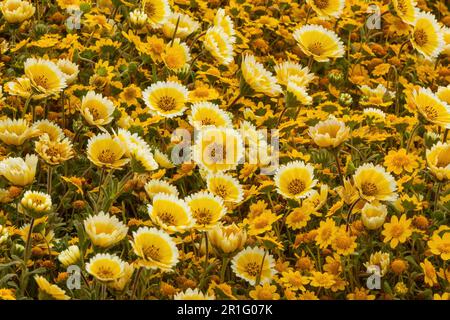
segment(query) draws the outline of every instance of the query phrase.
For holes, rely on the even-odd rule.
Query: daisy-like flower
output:
[[[198,288],[193,289],[189,288],[186,291],[182,292],[180,292],[174,295],[174,300],[215,300],[215,297],[211,295],[202,293]]]
[[[157,194],[162,193],[175,196],[177,198],[179,194],[177,188],[166,181],[157,179],[152,179],[145,184],[144,189],[150,199],[154,199],[152,198]]]
[[[164,34],[167,38],[173,38],[175,30],[178,22],[178,27],[176,31],[175,38],[183,39],[196,31],[200,28],[200,24],[189,16],[183,13],[173,12],[168,16],[168,20],[163,24],[162,30]]]
[[[241,69],[242,75],[245,82],[252,90],[258,93],[262,93],[272,97],[277,96],[281,93],[281,87],[277,83],[276,79],[271,72],[267,71],[261,63],[257,62],[253,55],[246,55],[242,58]]]
[[[247,247],[236,255],[232,260],[232,265],[231,267],[234,272],[239,278],[243,279],[253,286],[256,284],[256,280],[259,278],[260,284],[269,283],[272,281],[274,275],[278,272],[274,269],[275,263],[273,256],[267,253],[264,249],[256,247],[255,248]]]
[[[402,21],[408,24],[414,24],[416,17],[416,13],[417,11],[416,6],[417,4],[415,0],[392,0],[392,3],[395,11]]]
[[[32,127],[38,130],[41,135],[47,134],[49,136],[50,140],[54,141],[59,140],[64,138],[64,134],[60,126],[55,123],[50,121],[46,119],[45,119],[34,122]]]
[[[36,97],[45,97],[58,94],[62,90],[67,86],[65,74],[61,71],[55,63],[51,61],[42,59],[28,58],[24,64],[24,72],[26,76],[30,81],[33,88],[36,93]]]
[[[98,215],[90,216],[84,220],[84,225],[86,232],[94,245],[103,248],[107,248],[112,246],[118,243],[126,237],[128,231],[128,227],[114,216],[110,216],[110,215],[101,211]]]
[[[31,138],[36,137],[40,132],[35,128],[30,126],[28,122],[24,119],[12,119],[8,118],[6,119],[0,120],[0,141],[8,145],[14,145],[18,146],[23,144],[27,140]]]
[[[203,42],[206,49],[219,63],[226,66],[233,62],[234,56],[234,52],[233,45],[235,41],[235,38],[230,36],[226,33],[222,27],[218,26],[213,26],[208,29],[205,35]]]
[[[450,143],[443,143],[439,141],[430,149],[426,151],[426,158],[429,169],[432,173],[438,180],[443,181],[450,180]]]
[[[66,82],[68,85],[72,83],[76,80],[79,73],[79,69],[78,65],[74,63],[67,59],[59,59],[56,63],[56,64],[61,71],[62,71],[66,78]]]
[[[121,277],[124,273],[125,266],[125,262],[117,256],[106,253],[99,253],[92,257],[86,265],[86,271],[97,279],[102,282],[108,282],[116,280]]]
[[[217,11],[213,22],[214,26],[218,26],[222,28],[225,33],[230,37],[234,37],[236,33],[234,29],[234,24],[229,15],[226,15],[225,11],[223,8],[219,8]]]
[[[344,56],[344,48],[343,44],[339,38],[334,32],[319,25],[305,25],[294,31],[293,36],[296,41],[305,55],[313,57],[317,62],[326,62],[333,58],[338,58]]]
[[[287,164],[283,165],[278,168],[274,177],[274,181],[277,188],[277,192],[286,198],[299,200],[308,197],[311,193],[317,182],[314,178],[314,169],[312,165],[306,164],[302,161],[295,161]]]
[[[356,171],[353,178],[355,186],[359,192],[361,198],[367,201],[371,202],[375,200],[384,201],[394,201],[398,198],[396,192],[397,186],[395,180],[391,174],[387,173],[383,167],[379,165],[375,165],[371,163],[360,165]]]
[[[366,108],[364,109],[363,110],[363,114],[368,117],[374,119],[380,120],[384,120],[386,119],[386,115],[382,110],[374,108]]]
[[[33,94],[33,90],[32,85],[30,79],[29,79],[25,77],[20,77],[22,78],[17,78],[13,81],[9,81],[4,85],[5,91],[14,96],[19,96],[27,99]],[[39,97],[35,96],[34,98],[35,100]]]
[[[317,236],[315,237],[315,241],[319,247],[323,249],[327,247],[332,243],[334,236],[338,230],[335,223],[331,218],[327,218],[325,221],[321,221],[319,227],[316,231],[317,231]]]
[[[228,254],[232,254],[232,253],[242,249],[245,244],[247,240],[247,232],[233,223],[233,224],[226,226],[218,224],[215,227],[208,231],[208,238],[211,244],[219,253]]]
[[[442,101],[450,105],[450,85],[446,86],[448,87],[444,87],[440,86],[436,92],[436,96]]]
[[[229,128],[218,128],[209,126],[200,131],[192,149],[193,159],[200,167],[211,172],[220,172],[234,169],[240,162],[244,154],[244,150],[242,138],[236,130]]]
[[[35,176],[36,172],[36,168],[38,161],[38,157],[35,155],[26,154],[25,160],[21,158],[17,158],[11,157],[4,159],[0,162],[0,175],[3,175],[8,181],[14,185],[19,186],[25,186],[33,183]]]
[[[191,113],[188,117],[189,122],[194,128],[199,130],[203,127],[212,125],[213,126],[220,128],[232,127],[231,119],[227,112],[220,109],[218,105],[210,102],[204,101],[193,103],[191,109]]]
[[[331,17],[338,18],[342,13],[345,6],[345,0],[306,0],[306,3],[309,4],[314,11],[318,16]]]
[[[51,140],[48,134],[43,134],[40,138],[35,144],[35,150],[38,155],[49,165],[58,165],[70,159],[74,156],[73,148],[72,144],[68,138],[66,138],[59,140]]]
[[[175,166],[172,162],[168,157],[167,155],[162,152],[157,148],[154,148],[154,158],[158,165],[166,169],[174,168]]]
[[[108,287],[113,289],[114,290],[119,291],[123,291],[125,287],[130,281],[134,272],[135,269],[133,265],[127,262],[124,262],[124,271],[122,276],[117,279],[107,283]]]
[[[158,169],[158,164],[155,160],[148,144],[136,133],[131,134],[129,131],[123,129],[119,129],[117,136],[121,141],[125,149],[125,156],[131,159],[131,166],[134,171],[142,173],[152,171]]]
[[[187,108],[186,103],[188,99],[188,91],[186,87],[176,82],[171,81],[165,82],[160,81],[153,84],[143,92],[143,98],[146,105],[150,110],[152,112],[160,116],[170,118],[176,117],[182,115]]]
[[[326,288],[327,289],[331,288],[335,283],[335,276],[326,272],[313,271],[311,274],[312,274],[310,278],[310,285],[314,287]]]
[[[450,128],[450,106],[446,103],[438,98],[429,88],[422,88],[422,87],[418,90],[414,90],[412,93],[412,101],[421,115],[428,121],[434,124],[440,125],[442,127],[446,128]]]
[[[26,214],[34,218],[39,218],[47,214],[51,211],[52,207],[52,201],[50,195],[42,192],[27,190],[21,200],[18,209],[18,211]]]
[[[81,114],[89,125],[95,126],[102,127],[110,123],[113,119],[113,114],[115,110],[115,106],[108,98],[104,97],[100,94],[97,94],[93,91],[89,91],[83,98],[81,102],[81,106],[79,108]]]
[[[441,257],[441,259],[445,261],[450,260],[450,233],[448,230],[443,232],[442,231],[442,235],[440,235],[439,228],[438,230],[434,232],[430,240],[427,242],[428,246],[433,254]]]
[[[153,198],[152,205],[148,205],[148,213],[152,221],[166,231],[171,233],[178,232],[183,232],[193,227],[195,223],[195,219],[193,219],[191,211],[185,201],[179,199],[175,196],[162,193],[157,193]]]
[[[143,0],[143,11],[147,16],[149,24],[153,28],[157,28],[161,27],[165,23],[166,23],[171,13],[169,2],[166,0]]]
[[[443,34],[441,27],[436,19],[433,14],[426,12],[420,11],[416,13],[416,19],[414,23],[413,34],[412,32],[411,42],[414,48],[424,56],[425,58],[430,60],[436,58],[440,54],[443,49],[444,45]]]
[[[206,231],[212,229],[226,213],[222,198],[219,197],[207,192],[199,192],[184,199],[190,208],[192,215],[196,222],[194,227],[201,231]]]
[[[6,226],[0,225],[0,245],[6,241],[8,239],[9,235],[8,228],[7,230]]]
[[[363,264],[364,265],[369,273],[377,272],[378,273],[382,276],[386,274],[389,269],[390,263],[390,254],[385,252],[379,251],[376,252],[371,254],[368,262]],[[379,267],[379,270],[376,269],[375,266]]]
[[[349,138],[350,132],[350,128],[347,127],[344,122],[337,120],[334,116],[330,116],[326,121],[321,121],[317,123],[314,127],[309,127],[309,134],[313,140],[319,147],[326,148],[328,147],[335,148],[342,144]]]
[[[5,19],[8,23],[15,24],[19,24],[33,16],[35,12],[35,8],[32,3],[27,1],[17,0],[4,0],[0,5],[0,9],[2,12]]]
[[[42,300],[70,300],[70,297],[66,295],[66,291],[62,289],[56,285],[48,283],[50,282],[43,277],[35,274],[34,278],[38,286],[39,290],[39,299]]]
[[[276,65],[274,68],[278,82],[283,85],[287,86],[291,77],[296,75],[297,79],[295,81],[297,85],[305,87],[315,78],[314,74],[310,72],[309,68],[301,66],[299,63],[291,61],[285,61]]]
[[[129,20],[132,26],[136,29],[140,29],[144,27],[149,19],[148,16],[143,10],[136,9],[131,12],[130,11]]]
[[[381,84],[379,84],[376,88],[372,89],[372,88],[366,85],[359,86],[362,92],[362,96],[358,103],[364,106],[374,106],[385,107],[389,106],[393,103],[393,99],[395,96],[395,94],[387,89],[386,87]]]
[[[288,104],[290,103],[289,98],[290,100],[289,94],[291,94],[294,98],[296,102],[302,105],[309,105],[312,103],[312,99],[309,95],[307,91],[307,88],[301,85],[303,81],[297,76],[290,76],[287,86],[287,95],[286,99]]]
[[[76,264],[80,259],[81,255],[79,247],[76,245],[71,245],[65,250],[61,252],[58,256],[58,260],[66,267]]]
[[[390,247],[394,249],[398,246],[399,243],[403,243],[407,241],[407,239],[411,236],[412,232],[411,225],[412,220],[407,218],[403,213],[399,220],[397,216],[392,217],[389,223],[384,223],[384,230],[381,232],[384,237],[384,243],[390,243]]]
[[[183,70],[191,60],[191,56],[188,48],[186,44],[180,41],[180,39],[176,39],[171,43],[167,44],[164,51],[161,56],[164,63],[167,68],[175,72],[179,72]]]
[[[387,167],[387,171],[392,172],[396,174],[400,174],[404,171],[410,173],[419,167],[418,161],[418,157],[416,155],[406,152],[406,149],[402,148],[398,150],[390,150],[385,157],[384,165]]]
[[[438,283],[436,271],[432,263],[426,258],[425,259],[420,265],[424,274],[424,281],[428,286],[432,287]]]
[[[208,174],[206,180],[207,184],[207,188],[211,193],[220,197],[226,202],[229,201],[229,202],[238,203],[242,201],[243,197],[243,190],[238,180],[230,175],[218,172],[220,173],[212,173]]]
[[[140,88],[133,84],[132,84],[123,89],[119,96],[120,100],[120,102],[125,103],[129,106],[134,105],[138,107],[139,103],[137,99],[142,97],[142,92]]]
[[[310,281],[308,277],[303,275],[298,271],[289,270],[287,271],[282,272],[282,276],[280,280],[284,287],[288,288],[293,291],[300,291],[298,290],[304,291],[306,290],[305,285],[307,285]]]
[[[291,229],[295,230],[300,229],[306,226],[308,222],[311,218],[311,214],[315,211],[312,205],[304,205],[301,207],[295,208],[290,214],[286,216],[286,225],[290,227]]]
[[[133,233],[133,241],[130,242],[136,255],[140,258],[138,261],[139,265],[149,269],[160,269],[163,271],[171,271],[174,266],[179,262],[179,252],[173,239],[166,233],[155,228],[142,227]]]
[[[337,229],[337,230],[334,235],[331,244],[333,250],[339,255],[346,256],[353,253],[357,247],[356,238],[356,236],[353,236],[347,231],[345,226],[341,226],[341,228]]]
[[[370,230],[374,230],[380,228],[383,224],[386,218],[387,214],[387,207],[383,204],[376,202],[368,203],[367,201],[361,211],[361,219],[365,227]]]
[[[129,162],[129,158],[123,158],[126,150],[119,138],[111,136],[108,132],[94,136],[89,139],[87,147],[87,155],[89,160],[95,165],[99,167],[111,169],[120,169]]]

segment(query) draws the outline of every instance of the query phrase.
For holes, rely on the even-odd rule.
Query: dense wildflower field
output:
[[[422,299],[449,300],[450,296],[450,136],[450,10],[448,0],[395,0],[391,1],[341,0],[210,0],[65,0],[47,1],[5,0],[0,5],[0,299],[150,299],[314,300],[319,299]]]

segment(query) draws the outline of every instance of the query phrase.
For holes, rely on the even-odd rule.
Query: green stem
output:
[[[339,150],[336,150],[336,149],[332,151],[333,156],[334,156],[337,168],[338,173],[340,180],[342,186],[344,186],[344,179],[343,177],[341,168],[339,160]]]
[[[221,283],[224,283],[226,271],[228,264],[230,260],[231,259],[227,256],[223,257],[223,258],[221,270],[220,277]]]
[[[27,265],[30,254],[31,247],[32,241],[32,232],[34,225],[35,219],[31,217],[31,220],[26,240],[26,244],[24,254],[24,268],[21,275],[21,279],[20,296],[24,296],[28,281],[28,265]]]
[[[412,131],[410,136],[408,140],[406,151],[406,153],[408,153],[410,149],[411,145],[412,142],[416,132],[420,126],[421,124],[422,123],[418,122],[413,129],[413,131]]]

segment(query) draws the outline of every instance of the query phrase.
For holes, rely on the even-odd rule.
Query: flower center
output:
[[[246,266],[246,271],[250,276],[255,277],[259,274],[260,270],[260,265],[256,262],[249,262]]]
[[[288,185],[288,190],[291,194],[296,195],[302,193],[305,189],[305,185],[303,181],[299,179],[293,179]]]
[[[216,194],[223,198],[226,198],[228,194],[228,190],[227,190],[226,186],[222,185],[219,185],[215,187],[214,192]]]
[[[97,274],[102,278],[106,278],[104,279],[111,278],[114,276],[114,273],[109,266],[100,266],[97,271]]]
[[[423,29],[419,29],[414,32],[414,39],[416,43],[420,46],[424,46],[428,41],[428,37],[426,32]]]
[[[193,211],[193,215],[196,220],[198,224],[203,225],[209,224],[211,222],[212,218],[212,212],[206,208],[202,208]]]
[[[159,250],[160,250],[159,248],[153,245],[151,245],[144,248],[143,247],[143,252],[145,256],[145,258],[149,258],[152,260],[159,261],[161,257]]]
[[[378,190],[376,184],[371,182],[366,182],[362,184],[362,191],[364,195],[368,196],[372,196],[376,194]]]
[[[39,75],[33,78],[36,85],[41,87],[45,89],[48,89],[49,87],[49,82],[48,78],[44,75]]]
[[[327,0],[314,0],[314,4],[320,9],[324,9],[328,7],[329,3],[329,1]]]
[[[319,56],[324,52],[322,43],[317,41],[317,42],[312,43],[308,46],[308,50],[313,54]]]
[[[402,14],[406,14],[407,12],[408,7],[406,1],[402,0],[398,0],[397,3],[397,8]]]
[[[151,17],[155,14],[156,10],[156,9],[153,3],[149,2],[146,2],[145,5],[145,13],[150,17]]]
[[[403,226],[399,225],[396,225],[392,227],[391,232],[393,238],[397,238],[401,236],[402,235],[404,230]]]
[[[427,105],[423,107],[423,110],[427,118],[431,119],[432,120],[437,118],[438,117],[438,113],[436,109],[433,106]]]
[[[162,96],[158,102],[158,108],[164,111],[170,111],[175,109],[176,107],[176,100],[172,97],[166,96]]]
[[[116,155],[115,154],[112,150],[106,149],[107,150],[102,150],[98,156],[98,160],[103,163],[108,163],[112,164],[115,160]]]
[[[174,225],[175,223],[175,219],[172,213],[166,212],[162,212],[158,214],[159,219],[165,224],[170,225]]]

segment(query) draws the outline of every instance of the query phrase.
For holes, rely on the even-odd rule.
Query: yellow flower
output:
[[[331,17],[338,18],[342,13],[345,6],[345,0],[306,0],[306,3],[310,5],[313,10],[315,11],[318,16]]]
[[[439,282],[437,282],[437,277],[435,269],[433,265],[427,260],[429,259],[425,259],[424,262],[420,263],[420,265],[424,273],[424,281],[428,286],[432,287]]]
[[[426,151],[426,157],[429,169],[437,179],[441,181],[450,179],[450,143],[443,143],[439,141],[439,142],[435,144],[432,148]]]
[[[313,73],[310,73],[309,67],[304,67],[296,62],[290,61],[285,61],[276,65],[274,68],[278,82],[283,85],[287,86],[291,77],[295,76],[297,78],[295,82],[296,82],[298,86],[306,87],[315,77]]]
[[[275,291],[277,291],[277,287],[268,283],[264,283],[263,285],[257,285],[254,290],[250,291],[249,294],[250,297],[255,300],[278,300],[280,299],[280,295]]]
[[[128,263],[129,262],[124,262],[124,271],[122,276],[117,279],[107,283],[108,287],[109,287],[115,290],[120,291],[124,290],[125,287],[130,281],[135,269],[133,265]]]
[[[412,93],[412,100],[417,109],[422,116],[428,121],[434,124],[436,124],[445,128],[450,128],[450,106],[446,103],[442,101],[428,88],[421,88],[418,90],[414,90]]]
[[[186,104],[188,97],[188,90],[182,85],[176,82],[170,81],[164,82],[160,81],[153,84],[143,92],[143,98],[146,105],[150,110],[151,112],[163,117],[172,118],[182,115],[186,109]]]
[[[407,219],[406,215],[402,215],[399,220],[396,215],[391,218],[390,223],[384,223],[384,230],[381,232],[384,237],[384,242],[386,243],[390,242],[391,248],[395,249],[399,243],[403,243],[407,241],[407,239],[411,236],[412,232],[411,225],[411,219]]]
[[[169,169],[175,167],[174,165],[167,156],[158,149],[156,148],[154,148],[154,158],[158,165],[164,168]]]
[[[206,126],[211,125],[220,128],[232,127],[231,117],[224,111],[218,107],[218,105],[207,101],[195,102],[197,103],[192,104],[191,109],[191,113],[188,117],[189,122],[194,128],[199,130]]]
[[[206,231],[211,229],[216,226],[220,219],[226,214],[226,210],[224,206],[222,198],[214,195],[208,192],[199,192],[190,196],[185,199],[186,202],[190,208],[192,215],[196,222],[194,226],[197,230]]]
[[[247,239],[247,234],[245,230],[238,227],[234,223],[227,226],[220,225],[216,225],[215,227],[208,231],[208,238],[213,247],[220,252],[226,254],[230,254],[238,250],[241,250],[245,244]]]
[[[170,13],[170,8],[168,0],[143,0],[143,10],[147,16],[149,24],[153,28],[158,28],[166,22],[169,17]]]
[[[272,229],[272,225],[282,217],[281,215],[277,216],[274,214],[269,210],[265,210],[263,213],[249,220],[250,219],[244,219],[243,223],[249,226],[248,234],[251,235],[258,235],[263,233]]]
[[[193,289],[189,288],[186,291],[182,292],[180,292],[174,295],[174,300],[215,300],[215,297],[212,295],[202,293],[198,288]]]
[[[246,281],[252,286],[256,285],[256,281],[259,277],[260,284],[269,283],[271,282],[273,277],[276,273],[275,267],[275,262],[272,255],[268,254],[264,249],[256,247],[255,248],[247,247],[236,255],[232,260],[232,264],[231,268],[238,277]]]
[[[133,249],[135,253],[140,259],[138,262],[140,265],[150,269],[160,269],[163,271],[170,271],[178,262],[179,252],[173,239],[166,233],[155,228],[142,227],[133,233],[133,240],[131,243]]]
[[[450,56],[450,28],[446,27],[443,28],[443,33],[444,47],[442,53],[448,56]],[[448,103],[450,103],[449,101]]]
[[[35,144],[35,150],[38,154],[47,164],[52,165],[57,165],[62,163],[70,159],[74,156],[73,148],[72,144],[68,138],[57,140],[51,140],[48,134],[43,134],[40,138]]]
[[[310,285],[314,287],[319,287],[327,289],[331,288],[335,283],[334,276],[331,274],[324,272],[324,273],[316,271],[312,271],[312,275],[310,278]]]
[[[35,274],[34,278],[39,288],[39,294],[40,292],[39,299],[42,300],[70,300],[70,297],[66,295],[66,292],[62,289],[57,286],[58,285],[51,284],[43,277]]]
[[[416,12],[416,18],[414,24],[413,33],[411,38],[411,42],[414,48],[422,54],[425,58],[430,60],[436,58],[440,54],[443,49],[444,43],[443,37],[443,33],[439,24],[435,17],[431,13],[420,11]]]
[[[338,230],[334,221],[328,217],[325,221],[321,221],[319,227],[316,231],[317,235],[315,238],[315,241],[320,248],[325,248],[329,246],[332,242],[337,231]]]
[[[311,164],[306,164],[302,161],[295,161],[281,166],[278,168],[274,177],[274,181],[279,194],[286,198],[299,200],[308,197],[312,192],[312,188],[314,188],[317,182],[314,178],[314,169]]]
[[[314,207],[309,204],[305,204],[300,207],[294,208],[294,209],[286,218],[286,225],[290,227],[291,229],[295,230],[300,229],[306,226],[308,222],[311,219],[311,215],[314,211]]]
[[[61,128],[56,124],[46,119],[45,119],[34,122],[32,127],[38,130],[41,135],[47,134],[49,136],[50,140],[54,141],[59,140],[64,138],[64,134]]]
[[[290,102],[290,98],[289,94],[290,94],[295,98],[296,102],[302,105],[309,105],[312,103],[312,99],[309,95],[307,91],[307,88],[301,85],[303,81],[302,79],[297,76],[290,76],[288,82],[287,86],[286,103],[289,104]]]
[[[13,289],[9,289],[1,288],[0,291],[0,300],[16,300],[16,298]]]
[[[34,127],[30,127],[28,122],[24,119],[12,119],[8,118],[6,119],[0,120],[0,140],[4,143],[8,145],[14,145],[18,146],[23,144],[27,140],[38,135],[39,135],[39,131]]]
[[[376,88],[372,89],[372,88],[366,85],[359,86],[361,91],[363,95],[362,95],[359,101],[360,104],[364,106],[374,106],[385,107],[389,106],[393,103],[393,99],[395,96],[393,92],[389,91],[386,87],[381,84],[379,84]]]
[[[450,259],[450,233],[448,230],[441,236],[440,237],[439,232],[436,231],[428,242],[428,246],[433,254],[438,255],[440,256],[442,260],[446,261]]]
[[[36,168],[38,161],[38,156],[34,155],[27,154],[24,161],[22,158],[16,158],[10,157],[0,161],[0,175],[3,175],[8,181],[14,185],[21,186],[25,186],[33,183],[34,177],[35,179]]]
[[[395,192],[397,188],[394,178],[388,173],[385,170],[382,166],[378,165],[374,166],[371,162],[360,166],[356,171],[353,177],[355,184],[355,186],[358,190],[361,198],[370,202],[375,200],[384,201],[394,201],[398,198]]]
[[[317,145],[324,148],[330,147],[335,148],[342,144],[349,138],[350,128],[346,127],[345,123],[337,120],[334,116],[330,116],[326,121],[321,121],[317,123],[314,127],[309,127],[309,134]]]
[[[79,262],[80,260],[81,255],[79,247],[76,245],[72,245],[67,248],[67,249],[63,251],[58,255],[58,259],[62,264],[63,266],[67,267],[75,264]]]
[[[288,288],[293,291],[300,291],[298,290],[304,291],[307,289],[303,286],[309,284],[310,280],[307,276],[303,276],[299,271],[295,271],[290,270],[282,272],[282,276],[280,280],[284,287]]]
[[[127,236],[128,228],[124,223],[120,222],[117,218],[101,211],[96,215],[90,216],[84,220],[84,225],[86,232],[90,238],[93,244],[99,247],[103,248],[107,248],[112,246],[118,243]]]
[[[190,62],[191,58],[190,54],[189,49],[185,43],[181,43],[179,39],[175,39],[172,43],[166,45],[164,51],[161,56],[163,61],[168,69],[178,72],[182,71],[187,65]]]
[[[137,106],[139,105],[138,98],[141,98],[142,94],[141,89],[135,85],[133,84],[132,84],[127,87],[123,89],[119,96],[121,102],[125,103],[129,106],[133,105]]]
[[[204,45],[206,50],[221,64],[226,66],[233,62],[234,58],[234,50],[233,46],[236,38],[228,36],[222,27],[218,26],[213,26],[208,29],[205,35],[204,40]]]
[[[24,64],[24,70],[25,74],[30,81],[33,88],[36,93],[36,97],[45,97],[58,94],[62,90],[67,86],[66,77],[62,71],[58,67],[54,62],[47,60],[42,59],[28,58]]]
[[[7,230],[6,226],[0,225],[0,245],[5,242],[8,238],[9,237],[8,228]]]
[[[25,78],[17,78],[13,81],[9,81],[4,85],[5,91],[9,93],[10,95],[19,96],[27,99],[33,94],[33,90],[32,85],[30,79],[23,77]]]
[[[380,109],[374,108],[364,108],[363,110],[363,114],[367,117],[372,119],[376,121],[384,121],[386,118],[386,114],[382,111]]]
[[[27,1],[17,0],[5,0],[0,4],[0,8],[6,21],[12,24],[21,23],[26,20],[30,18],[35,12],[35,7],[31,3]]]
[[[154,199],[153,198],[156,194],[163,193],[177,197],[179,195],[178,191],[175,186],[174,186],[163,180],[153,179],[152,179],[145,184],[144,189],[150,199]]]
[[[341,255],[346,256],[353,253],[355,250],[357,246],[356,240],[356,236],[353,236],[347,231],[345,226],[342,226],[335,232],[332,241],[331,245],[333,249],[334,250],[335,250],[337,254]]]
[[[171,39],[173,37],[183,39],[190,35],[192,33],[199,29],[200,25],[197,21],[194,20],[189,16],[185,14],[176,12],[169,13],[168,20],[164,24],[162,29],[163,33],[166,37]],[[176,28],[176,33],[174,36],[175,30]]]
[[[222,173],[218,173],[212,174],[212,173],[207,176],[206,180],[208,189],[211,193],[216,195],[222,198],[225,202],[229,202],[238,203],[242,201],[243,197],[243,190],[238,180],[229,175]]]
[[[109,99],[104,97],[100,94],[97,94],[93,91],[89,91],[83,98],[81,102],[80,111],[81,114],[89,125],[95,126],[102,127],[110,123],[113,119],[113,114],[115,110],[115,106]]]
[[[119,138],[111,136],[109,133],[104,133],[95,136],[89,139],[87,147],[87,155],[90,161],[95,165],[99,167],[113,169],[119,169],[129,162],[129,159],[123,157],[125,153],[125,148]]]
[[[79,69],[77,65],[69,60],[65,59],[60,59],[55,63],[65,76],[67,85],[72,83],[76,80],[79,73]]]
[[[213,23],[214,23],[214,26],[218,26],[221,27],[227,36],[231,37],[235,36],[236,33],[234,29],[234,24],[232,20],[229,15],[226,15],[225,11],[223,8],[219,8],[216,13]]]
[[[258,93],[262,93],[271,96],[278,96],[281,92],[281,87],[277,83],[276,79],[271,72],[267,71],[261,63],[257,62],[253,55],[246,55],[242,58],[241,69],[242,75],[245,82],[253,90]],[[241,94],[245,94],[242,91]]]
[[[400,174],[404,171],[411,173],[420,166],[417,161],[418,157],[416,155],[406,152],[406,149],[402,148],[398,150],[390,150],[388,154],[385,156],[384,165],[387,167],[387,171],[392,172],[396,174]]]
[[[243,156],[244,151],[242,138],[236,130],[229,128],[219,128],[208,126],[203,129],[199,132],[192,151],[194,161],[203,169],[213,172],[220,172],[235,169],[241,160]]]
[[[52,201],[49,195],[42,192],[27,190],[21,200],[18,210],[34,218],[39,218],[50,212],[52,208]]]
[[[361,219],[365,227],[370,230],[375,230],[381,227],[384,223],[385,219],[387,215],[387,208],[385,205],[376,202],[370,203],[366,202],[364,206],[361,211]]]
[[[389,268],[390,262],[390,258],[389,253],[384,253],[380,251],[371,254],[368,262],[363,265],[367,268],[367,272],[370,273],[378,272],[380,276],[384,276],[387,272]],[[380,269],[376,269],[377,266]]]
[[[417,12],[416,6],[417,4],[415,0],[392,0],[393,7],[397,14],[403,22],[410,24],[414,24],[416,17],[416,10]]]
[[[375,299],[375,295],[373,295],[369,294],[369,290],[364,288],[356,288],[354,292],[352,293],[347,294],[347,300],[373,300]]]
[[[330,60],[330,58],[338,58],[344,56],[344,48],[342,43],[338,36],[333,32],[319,25],[305,25],[294,31],[293,36],[303,53],[314,58],[317,62],[326,62]]]
[[[166,231],[171,233],[178,232],[182,232],[188,230],[193,227],[196,221],[192,216],[192,212],[186,202],[173,195],[169,195],[164,193],[159,193],[154,195],[152,205],[148,205],[148,213],[152,221]]]
[[[125,262],[117,256],[106,253],[99,253],[92,257],[86,265],[86,271],[92,275],[100,281],[105,282],[113,281],[123,276],[125,267]]]
[[[136,9],[129,13],[129,19],[131,24],[135,29],[139,29],[143,28],[146,24],[148,20],[148,16],[145,12],[138,9]]]

